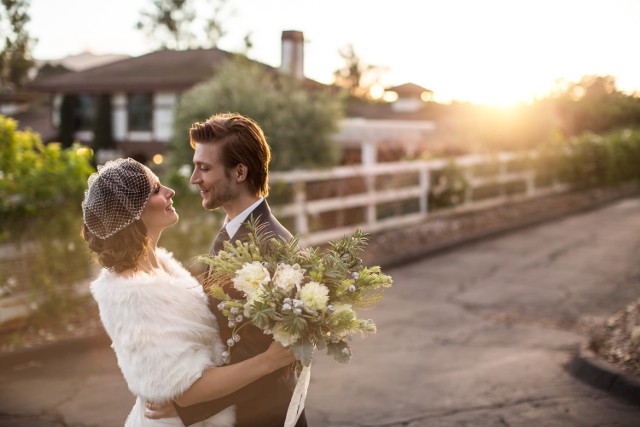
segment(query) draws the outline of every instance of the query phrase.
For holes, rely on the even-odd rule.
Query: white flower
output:
[[[235,277],[232,279],[234,288],[245,293],[249,299],[253,299],[259,287],[266,285],[270,279],[269,271],[259,262],[255,261],[251,263],[245,263],[242,268],[235,272]]]
[[[280,289],[286,293],[290,293],[294,288],[299,289],[306,270],[301,268],[298,264],[291,265],[279,263],[274,274],[273,282],[276,288]]]
[[[276,324],[273,329],[273,335],[274,339],[284,346],[286,347],[290,345],[295,343],[298,339],[298,337],[293,335],[285,330],[280,324]]]
[[[299,295],[300,300],[303,302],[305,307],[311,310],[324,310],[327,306],[329,290],[326,286],[314,281],[312,281],[303,286],[300,290]]]

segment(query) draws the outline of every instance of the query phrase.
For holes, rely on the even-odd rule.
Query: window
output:
[[[134,93],[128,95],[128,128],[132,131],[147,131],[152,129],[153,101],[152,94],[146,93]]]
[[[91,95],[82,94],[75,97],[74,122],[74,128],[77,130],[90,130],[93,126],[95,118],[95,97]]]

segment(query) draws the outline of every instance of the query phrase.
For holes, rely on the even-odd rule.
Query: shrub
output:
[[[562,158],[562,165],[560,169],[562,180],[567,182],[577,189],[583,189],[604,186],[617,186],[626,182],[640,179],[640,130],[623,129],[614,131],[604,135],[598,135],[591,133],[586,133],[578,137],[569,140],[559,154]]]
[[[18,131],[15,120],[0,116],[0,215],[3,219],[0,228],[0,245],[15,248],[32,248],[22,253],[27,257],[28,270],[20,272],[10,268],[6,271],[0,270],[0,287],[9,282],[20,290],[28,290],[41,313],[48,315],[63,313],[72,306],[77,297],[72,288],[77,281],[86,277],[90,270],[89,256],[79,233],[82,221],[80,205],[88,177],[93,171],[90,162],[92,151],[77,144],[64,150],[59,143],[43,144],[38,134],[30,131]]]

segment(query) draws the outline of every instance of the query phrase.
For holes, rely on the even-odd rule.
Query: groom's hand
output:
[[[144,414],[146,418],[153,419],[159,419],[177,417],[178,415],[172,402],[168,402],[163,404],[156,404],[149,402],[145,401],[144,403],[146,408]]]

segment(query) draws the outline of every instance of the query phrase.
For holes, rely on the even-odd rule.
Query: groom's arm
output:
[[[208,402],[203,402],[198,404],[186,407],[182,407],[173,402],[174,407],[177,414],[185,426],[189,426],[198,422],[205,420],[232,405],[236,404],[233,398],[234,394]],[[237,394],[242,390],[238,390]]]
[[[278,371],[263,377],[229,395],[213,400],[185,407],[181,407],[174,402],[174,406],[177,413],[183,423],[188,426],[207,419],[228,407],[234,405],[238,405],[254,399],[262,394],[268,389],[268,385],[273,382],[272,376],[276,375],[280,375],[281,371]]]
[[[223,397],[213,400],[186,407],[175,405],[176,410],[183,423],[187,426],[206,419],[216,414],[231,405],[239,405],[259,399],[268,399],[274,397],[269,395],[275,393],[277,380],[284,373],[282,368],[258,379],[235,392]],[[241,341],[232,350],[232,363],[238,363],[264,352],[273,341],[272,337],[264,334],[254,326],[250,325],[243,329]],[[215,300],[210,300],[210,304],[215,304]]]

